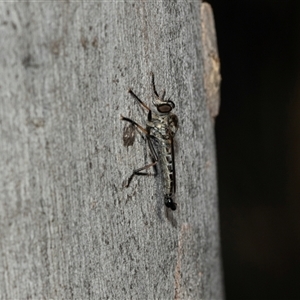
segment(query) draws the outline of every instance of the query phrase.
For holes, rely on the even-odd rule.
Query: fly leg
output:
[[[151,156],[152,161],[153,162],[143,167],[133,170],[133,172],[131,176],[128,179],[127,183],[125,187],[129,187],[130,184],[132,180],[135,175],[144,176],[156,176],[157,174],[157,167],[156,167],[158,160],[158,158],[153,146],[152,141],[151,143],[151,138],[154,138],[150,135],[146,135],[146,139],[147,138]],[[155,173],[141,172],[148,169],[150,168],[153,167]]]
[[[151,121],[152,117],[152,112],[150,108],[141,100],[139,98],[130,88],[128,91],[133,98],[137,101],[138,101],[138,102],[142,107],[148,111],[148,121]]]
[[[152,163],[149,164],[143,167],[133,170],[132,174],[129,178],[127,183],[125,187],[129,187],[130,183],[135,175],[148,176],[156,176],[157,172],[156,166],[158,159],[151,141],[150,138],[151,137],[148,133],[147,130],[140,125],[134,121],[128,118],[121,115],[121,120],[123,120],[129,122],[138,130],[139,130],[143,137],[145,136],[148,142],[149,147],[151,155]],[[154,174],[153,174],[146,172],[141,172],[150,168],[153,167],[154,169]]]
[[[151,72],[151,76],[152,78],[151,82],[153,90],[153,91],[155,95],[159,100],[164,101],[164,99],[166,91],[164,89],[162,92],[162,96],[160,97],[157,91],[155,85],[154,74],[155,73]]]
[[[140,131],[140,133],[141,133],[147,136],[148,134],[147,130],[140,125],[134,121],[128,118],[121,115],[120,117],[121,119],[122,120],[130,122],[136,129]]]
[[[152,71],[151,74],[152,82],[151,80],[153,91],[155,95],[158,99],[160,98],[156,90],[154,78],[154,74]]]
[[[157,161],[155,161],[145,166],[134,170],[132,174],[128,179],[127,184],[126,183],[125,187],[129,187],[130,184],[132,180],[135,175],[148,176],[154,176],[157,174],[153,174],[146,172],[142,172],[140,171],[146,170],[151,167],[155,167],[157,163]]]
[[[137,102],[138,100],[138,102],[142,107],[148,111],[151,111],[151,109],[141,100],[139,98],[130,88],[128,91],[128,92]]]

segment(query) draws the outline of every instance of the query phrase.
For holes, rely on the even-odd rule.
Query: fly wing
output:
[[[176,177],[175,162],[174,146],[174,143],[172,137],[171,140],[171,149],[172,161],[173,177],[173,193],[177,192],[176,191]]]
[[[147,136],[148,142],[148,143],[151,155],[152,155],[153,159],[155,159],[155,161],[158,161],[158,155],[156,150],[158,141],[157,140],[153,135],[149,135]]]

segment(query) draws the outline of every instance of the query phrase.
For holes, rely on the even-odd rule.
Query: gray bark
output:
[[[0,153],[1,157],[0,182],[0,299],[222,299],[217,202],[216,168],[213,124],[203,85],[203,55],[201,39],[200,2],[182,2],[170,1],[138,2],[51,3],[47,2],[12,3],[4,2],[0,4]],[[148,149],[138,133],[132,146],[123,146],[123,129],[128,125],[120,120],[120,114],[130,117],[143,125],[146,117],[127,92],[130,86],[146,103],[151,104],[150,70],[155,73],[158,90],[166,89],[166,95],[175,102],[180,125],[176,138],[177,203],[179,209],[172,213],[164,207],[160,177],[136,177],[127,190],[122,184],[133,169],[149,162]]]

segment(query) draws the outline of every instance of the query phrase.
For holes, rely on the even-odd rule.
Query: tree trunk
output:
[[[1,125],[0,148],[1,157],[0,206],[0,299],[222,299],[222,292],[217,202],[216,168],[213,123],[210,110],[204,87],[203,48],[201,41],[201,25],[200,2],[152,1],[138,2],[122,2],[56,3],[42,2],[12,3],[4,2],[0,4],[0,121]],[[130,117],[144,126],[147,117],[126,91],[130,88],[150,106],[152,97],[150,70],[155,74],[156,84],[159,94],[164,88],[175,104],[180,127],[175,137],[177,185],[176,201],[179,208],[173,212],[165,208],[160,177],[141,176],[133,179],[129,188],[125,188],[123,183],[133,170],[151,161],[145,140],[120,119],[120,114]],[[131,145],[124,146],[123,133],[132,135]]]

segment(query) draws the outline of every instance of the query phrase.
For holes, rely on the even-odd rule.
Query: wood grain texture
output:
[[[222,299],[217,201],[217,193],[214,130],[204,96],[200,15],[200,2],[184,2],[168,1],[138,2],[51,3],[47,2],[0,3],[0,153],[1,157],[0,182],[0,299],[218,299]],[[176,136],[177,210],[172,212],[165,210],[160,178],[135,178],[127,190],[121,185],[133,169],[149,161],[148,151],[142,138],[137,134],[133,145],[126,147],[123,143],[123,128],[127,125],[120,121],[121,113],[143,124],[144,114],[126,93],[130,86],[147,104],[151,102],[150,70],[155,73],[158,90],[166,89],[166,96],[171,98],[176,105],[175,113],[179,116],[180,128]]]

